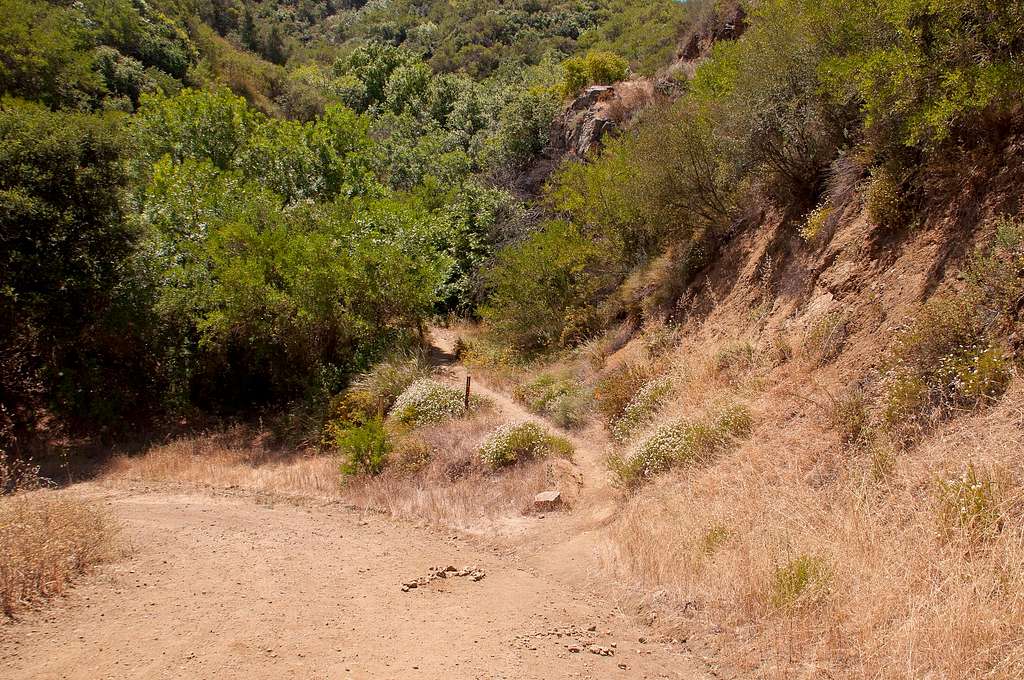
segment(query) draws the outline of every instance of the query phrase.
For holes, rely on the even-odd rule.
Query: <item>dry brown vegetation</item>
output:
[[[116,457],[109,465],[104,476],[107,481],[167,481],[222,488],[238,488],[278,494],[317,497],[340,497],[338,462],[333,456],[311,451],[297,451],[270,446],[266,434],[244,426],[237,426],[220,433],[185,437],[154,447],[139,455]]]
[[[885,276],[901,285],[864,293],[853,287],[846,305],[827,294],[779,282],[764,287],[774,306],[752,319],[750,308],[761,298],[752,285],[734,288],[719,299],[710,280],[705,295],[715,300],[701,326],[686,326],[679,345],[651,363],[651,371],[672,377],[674,392],[659,410],[656,422],[702,412],[718,400],[745,402],[754,414],[754,431],[749,440],[707,466],[688,467],[663,474],[628,496],[612,531],[615,553],[608,566],[634,589],[629,601],[672,637],[687,638],[727,675],[773,678],[1024,678],[1024,604],[1019,595],[1024,584],[1024,480],[1020,476],[1024,438],[1024,384],[1003,358],[1001,378],[982,399],[945,400],[953,405],[915,417],[912,438],[886,418],[892,395],[886,373],[894,358],[938,346],[929,362],[900,362],[910,380],[935,366],[954,366],[963,342],[945,342],[958,317],[947,313],[928,320],[927,332],[918,332],[921,303],[909,303],[909,291],[932,285],[923,274],[928,256],[910,246]],[[988,364],[975,362],[962,372],[977,383]],[[857,238],[857,223],[843,225],[837,239]],[[966,305],[946,287],[937,296]],[[621,351],[635,360],[638,338]],[[751,264],[748,281],[758,280]]]
[[[632,576],[642,592],[667,591],[672,597],[657,607],[663,625],[676,632],[700,633],[713,623],[726,626],[731,638],[726,646],[739,669],[770,677],[927,677],[1020,677],[1024,670],[1024,647],[1015,633],[1024,625],[1024,604],[1017,595],[1024,584],[1024,542],[1020,530],[1021,481],[1012,472],[1020,469],[1024,418],[1024,390],[1019,383],[1000,407],[947,426],[925,444],[892,460],[883,475],[872,453],[850,454],[812,415],[784,416],[794,405],[784,401],[748,444],[709,468],[664,477],[628,502],[615,531],[620,568]],[[785,583],[786,569],[809,559],[821,568]],[[973,493],[974,480],[993,481],[990,495]],[[969,464],[978,473],[962,487]],[[780,403],[776,392],[762,403]]]
[[[6,495],[0,495],[0,611],[7,617],[12,617],[34,601],[63,593],[75,578],[117,555],[117,526],[100,505],[68,492],[45,488],[40,480],[30,475],[19,475],[18,486]],[[0,482],[7,481],[5,457],[0,452]]]
[[[339,469],[339,459],[332,451],[295,451],[269,446],[266,435],[241,425],[220,433],[184,438],[154,447],[141,455],[120,457],[111,462],[104,477],[110,483],[138,481],[173,482],[220,488],[235,488],[287,496],[337,499],[404,518],[475,531],[491,528],[528,510],[533,496],[566,472],[569,464],[561,460],[535,460],[497,472],[488,470],[481,462],[476,448],[487,434],[503,421],[487,411],[471,417],[423,427],[398,435],[387,466],[382,474],[343,477]]]
[[[396,459],[381,475],[361,477],[350,481],[346,487],[345,496],[359,505],[378,509],[400,517],[422,519],[470,531],[493,530],[500,531],[529,509],[533,497],[540,491],[557,486],[556,482],[569,476],[569,463],[560,459],[544,459],[528,461],[498,472],[491,470],[481,462],[478,449],[485,437],[503,422],[497,415],[486,412],[470,418],[420,428],[402,438],[396,445]]]

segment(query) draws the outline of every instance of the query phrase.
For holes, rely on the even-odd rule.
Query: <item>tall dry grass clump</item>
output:
[[[222,432],[184,437],[153,447],[140,455],[115,457],[107,467],[104,477],[108,483],[139,481],[173,482],[224,488],[237,488],[286,495],[338,498],[340,492],[337,460],[335,456],[312,450],[295,450],[270,446],[267,433],[243,426],[234,426]]]
[[[0,489],[9,492],[0,496],[0,608],[5,616],[11,617],[37,599],[62,594],[74,579],[98,564],[116,556],[117,527],[113,520],[99,505],[71,494],[46,488],[45,483],[30,469],[17,469],[0,451]]]

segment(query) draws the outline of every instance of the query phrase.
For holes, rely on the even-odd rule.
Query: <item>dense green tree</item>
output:
[[[128,411],[147,375],[132,375],[138,348],[132,344],[134,319],[122,309],[134,292],[118,298],[131,274],[131,259],[137,232],[125,215],[121,196],[127,181],[123,170],[122,137],[114,120],[73,113],[51,112],[39,106],[7,99],[0,106],[0,333],[0,352],[3,356],[0,397],[8,413],[17,414],[24,427],[41,414],[36,409],[51,407],[59,414],[75,418],[111,416]]]

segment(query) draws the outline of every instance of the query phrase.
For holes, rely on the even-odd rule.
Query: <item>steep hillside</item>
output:
[[[103,466],[103,484],[160,482],[332,498],[481,537],[555,581],[595,588],[654,631],[667,653],[698,657],[719,678],[1024,678],[1024,467],[1024,318],[1024,3],[957,0],[772,0],[638,3],[249,3],[155,9],[142,2],[54,4],[35,1],[3,5],[8,21],[0,61],[0,257],[0,421],[1,471],[0,488],[20,503],[49,498],[25,460],[40,450],[66,474],[79,441],[122,454],[126,432],[160,433]],[[25,584],[28,599],[47,590]]]

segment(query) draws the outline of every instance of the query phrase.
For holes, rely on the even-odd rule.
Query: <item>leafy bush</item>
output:
[[[465,414],[464,393],[460,390],[431,379],[420,379],[413,383],[399,395],[389,415],[399,422],[415,426],[440,422],[452,418],[460,417]],[[470,402],[471,409],[480,403],[478,399]]]
[[[1009,115],[1024,81],[1024,74],[1013,46],[1018,37],[1023,13],[1018,3],[979,3],[964,0],[924,3],[907,0],[894,1],[884,12],[865,0],[849,3],[837,1],[832,13],[847,24],[847,53],[825,64],[825,79],[839,95],[854,98],[864,109],[869,135],[881,149],[891,153],[904,145],[930,149],[959,134],[977,135],[977,124],[988,115],[997,119]]]
[[[332,423],[329,427],[332,443],[342,456],[340,467],[341,472],[346,475],[366,474],[375,475],[380,473],[387,463],[389,454],[392,450],[392,445],[382,419],[378,416],[361,424],[346,427]]]
[[[643,385],[624,408],[621,416],[612,425],[612,433],[615,439],[621,442],[628,438],[651,420],[670,392],[672,387],[672,381],[665,377],[655,377]]]
[[[573,449],[571,443],[564,438],[548,434],[541,426],[533,422],[507,423],[498,427],[480,444],[479,453],[482,461],[490,468],[497,469],[535,458],[551,455],[563,457],[571,457]]]
[[[135,221],[130,219],[122,197],[129,183],[124,168],[126,142],[114,118],[52,111],[35,104],[4,99],[0,112],[0,240],[4,245],[0,250],[0,408],[22,428],[30,427],[37,415],[46,411],[98,426],[111,426],[127,416],[138,415],[152,405],[156,368],[143,347],[150,329],[148,280],[132,257],[140,235]]]
[[[752,5],[750,23],[741,40],[716,42],[711,57],[700,66],[693,81],[694,98],[710,111],[717,134],[729,140],[725,156],[733,174],[750,178],[781,208],[798,215],[812,208],[822,186],[826,170],[846,140],[848,128],[857,126],[857,109],[821,96],[820,70],[844,45],[844,38],[837,35],[836,26],[846,14],[832,2],[820,3],[803,0],[773,0]]]
[[[560,378],[551,374],[542,374],[526,383],[518,386],[514,391],[515,398],[526,405],[533,412],[550,417],[560,427],[570,428],[578,427],[584,423],[590,404],[590,397],[577,381],[566,378]]]
[[[572,343],[580,339],[595,325],[594,306],[602,290],[602,274],[598,271],[602,260],[600,249],[568,222],[550,222],[524,240],[500,251],[494,265],[484,276],[491,293],[487,303],[481,309],[481,315],[496,337],[520,351],[533,351]]]
[[[769,595],[770,604],[777,609],[789,608],[799,604],[810,603],[827,593],[832,579],[831,571],[827,563],[819,557],[808,555],[800,555],[775,568],[770,586]]]
[[[706,464],[712,457],[732,444],[737,438],[748,436],[752,428],[752,418],[747,407],[732,405],[721,409],[696,421],[682,420],[657,427],[651,435],[623,455],[615,454],[609,458],[609,465],[622,483],[630,487],[639,485],[650,478],[675,466]]]
[[[629,65],[627,60],[609,52],[590,52],[583,56],[573,57],[563,62],[562,67],[563,72],[562,93],[564,97],[574,97],[588,85],[609,85],[628,78]]]
[[[620,253],[628,264],[644,261],[668,244],[700,243],[706,233],[715,233],[725,224],[734,207],[735,182],[724,162],[722,143],[708,114],[687,99],[676,104],[646,112],[643,124],[630,134],[604,141],[600,156],[589,163],[564,163],[549,182],[548,199],[557,210],[567,213],[581,228],[607,242],[610,252]],[[687,249],[677,245],[681,254]]]
[[[625,0],[607,0],[602,3],[602,20],[581,34],[579,43],[582,48],[612,52],[626,57],[634,69],[645,75],[651,75],[671,61],[677,48],[680,33],[692,15],[689,4],[680,3],[673,0],[655,0],[643,3],[636,3]]]

